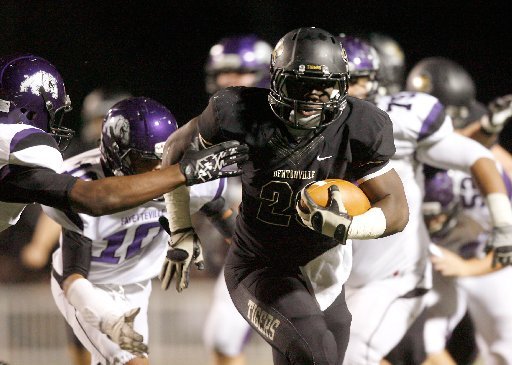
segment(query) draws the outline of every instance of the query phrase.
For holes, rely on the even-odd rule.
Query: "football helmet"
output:
[[[380,59],[380,65],[378,74],[379,86],[379,94],[384,95],[391,95],[399,92],[403,90],[404,86],[406,68],[404,51],[403,50],[398,42],[389,36],[381,33],[370,33],[368,37],[368,41],[376,50]]]
[[[66,148],[74,134],[73,130],[62,126],[64,113],[71,110],[71,102],[69,97],[66,93],[64,82],[60,74],[54,66],[43,58],[30,54],[19,54],[0,57],[0,116],[4,119],[3,123],[13,124],[18,123],[31,125],[50,133],[57,141],[61,150]]]
[[[271,82],[269,97],[270,106],[276,116],[289,127],[297,129],[312,130],[323,127],[337,120],[345,107],[348,88],[349,68],[345,50],[332,34],[320,28],[309,27],[296,29],[288,33],[278,41],[272,53],[270,66]],[[313,90],[321,92],[324,97],[314,101],[310,96]]]
[[[425,179],[424,183],[425,191],[422,207],[423,216],[429,232],[432,237],[442,237],[456,224],[461,205],[458,197],[454,190],[454,186],[453,181],[447,170],[442,170],[428,166],[424,166],[424,175]]]
[[[370,98],[376,94],[378,90],[378,81],[377,76],[380,66],[380,59],[376,50],[367,42],[359,38],[342,34],[337,38],[345,49],[347,54],[351,83],[361,78],[367,79],[366,86],[367,93],[366,98]]]
[[[109,110],[103,122],[100,144],[101,160],[103,166],[116,176],[131,175],[136,174],[132,161],[134,154],[140,159],[161,160],[165,142],[170,135],[177,130],[178,126],[174,117],[170,111],[161,104],[149,98],[143,97],[135,97],[121,100]]]
[[[463,127],[466,123],[471,111],[471,109],[476,97],[476,88],[473,80],[466,70],[459,64],[451,60],[441,57],[430,57],[422,60],[415,65],[407,76],[406,87],[407,91],[415,91],[428,93],[438,98],[445,107],[447,114],[452,117],[455,128]]]
[[[225,72],[252,73],[255,77],[251,85],[246,86],[268,88],[270,83],[269,67],[270,65],[270,57],[272,50],[271,45],[254,35],[241,35],[223,38],[217,43],[211,47],[205,67],[206,79],[206,90],[210,95],[222,88],[217,82],[218,75]]]

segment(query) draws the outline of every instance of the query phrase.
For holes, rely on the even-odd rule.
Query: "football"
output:
[[[365,193],[356,185],[348,181],[340,179],[326,179],[315,183],[308,187],[307,191],[315,203],[323,207],[327,206],[328,194],[328,188],[333,184],[337,185],[341,193],[343,202],[347,211],[350,216],[356,216],[364,213],[372,207]],[[302,200],[300,206],[306,213],[308,210]]]

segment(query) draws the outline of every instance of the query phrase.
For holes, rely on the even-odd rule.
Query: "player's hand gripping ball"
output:
[[[345,244],[352,221],[352,217],[363,213],[370,209],[371,205],[368,199],[362,190],[355,185],[347,181],[338,179],[329,179],[327,180],[311,183],[301,190],[301,198],[298,202],[296,208],[298,214],[304,224],[311,229],[329,237],[336,239],[342,244]]]
[[[333,184],[337,185],[341,193],[342,201],[348,215],[355,216],[364,213],[372,207],[365,193],[356,185],[348,181],[340,179],[325,179],[327,180],[318,181],[307,187],[307,191],[313,201],[321,207],[326,207],[327,205],[329,196],[328,189]],[[300,207],[305,213],[308,213],[308,208],[301,198]]]

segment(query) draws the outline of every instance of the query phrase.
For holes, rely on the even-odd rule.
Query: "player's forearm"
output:
[[[500,193],[507,194],[507,190],[499,171],[496,166],[496,161],[490,158],[479,158],[471,167],[471,173],[473,177],[479,188],[482,195],[487,195],[491,193]]]
[[[465,276],[476,276],[488,274],[501,269],[501,265],[499,264],[493,268],[492,265],[492,253],[488,253],[485,258],[481,259],[474,258],[466,260],[465,261]]]
[[[70,199],[72,206],[76,211],[95,216],[110,214],[140,205],[148,201],[159,197],[175,188],[185,183],[185,177],[181,172],[177,163],[161,170],[153,171],[147,173],[120,177],[111,177],[93,181],[78,180],[70,192]]]
[[[381,237],[387,236],[399,232],[403,230],[407,224],[409,219],[409,213],[407,201],[403,188],[402,181],[394,169],[392,169],[384,174],[372,179],[366,181],[360,186],[372,203],[372,207],[381,209],[385,219],[385,229]]]

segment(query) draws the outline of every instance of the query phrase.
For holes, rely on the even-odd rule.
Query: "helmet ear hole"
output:
[[[37,115],[37,113],[33,111],[30,111],[25,114],[27,119],[30,120],[34,120]]]

